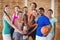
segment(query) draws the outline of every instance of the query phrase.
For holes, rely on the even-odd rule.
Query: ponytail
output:
[[[4,11],[5,15],[8,16],[9,19],[11,20],[10,16],[5,12],[7,11]]]

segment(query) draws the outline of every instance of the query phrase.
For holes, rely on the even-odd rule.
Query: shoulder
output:
[[[50,19],[46,16],[39,16],[38,19],[44,19],[42,20],[46,19],[44,20],[48,19],[48,20]]]
[[[5,18],[5,15],[3,15],[2,20],[6,19]]]
[[[52,19],[57,20],[55,17],[52,17]]]
[[[57,19],[54,17],[52,17],[52,20],[55,22],[57,22]]]
[[[44,21],[45,20],[49,20],[49,19],[47,16],[43,16]]]
[[[27,17],[24,15],[26,14],[21,15],[23,16],[23,18]]]
[[[17,17],[14,22],[15,23],[17,23],[19,21]]]
[[[50,23],[50,21],[48,17],[46,16],[44,16],[42,20],[46,23]]]
[[[48,19],[50,19],[46,16],[43,16],[43,18]]]
[[[17,14],[13,14],[13,18],[15,15]]]
[[[9,20],[8,16],[4,15],[3,18],[5,20]]]
[[[12,19],[13,19],[17,18],[16,14],[13,14]]]

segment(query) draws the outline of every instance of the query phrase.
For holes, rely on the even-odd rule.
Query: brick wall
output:
[[[56,30],[56,36],[58,36],[56,37],[57,40],[60,40],[60,0],[56,0],[56,7],[55,8],[56,8],[56,10],[55,11],[56,11],[56,17],[57,17],[58,21],[57,21],[57,30]],[[56,10],[57,10],[57,11]]]
[[[32,0],[28,0],[28,6],[30,10],[30,3],[32,2],[36,2],[37,4],[37,10],[39,7],[43,7],[45,10],[45,14],[46,12],[50,7],[51,9],[51,5],[50,1],[52,0],[44,0],[46,1],[42,0],[37,0],[39,1],[35,0],[30,1]]]
[[[18,6],[23,7],[24,3],[24,1],[22,0],[0,0],[0,40],[2,40],[2,36],[1,33],[2,35],[2,30],[3,26],[2,22],[3,10],[4,5],[8,4],[10,6],[11,12],[9,15],[12,17],[12,15],[14,12],[14,11],[13,7],[17,5],[20,5]],[[12,12],[12,10],[13,10],[13,11]]]

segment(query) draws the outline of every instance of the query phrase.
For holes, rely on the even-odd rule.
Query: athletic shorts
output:
[[[36,37],[36,30],[30,34],[28,35],[31,36],[34,40]]]
[[[17,40],[23,40],[23,35],[17,32],[14,32],[13,34],[13,38]]]
[[[26,40],[28,37],[28,35],[23,35],[23,40]]]
[[[49,33],[47,36],[47,40],[52,40],[52,39],[54,35],[54,34]]]
[[[47,37],[41,37],[36,35],[36,40],[47,40]]]
[[[3,40],[13,40],[11,38],[11,34],[2,34],[3,38]]]

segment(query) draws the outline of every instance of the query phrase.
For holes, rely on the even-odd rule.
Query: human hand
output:
[[[53,36],[52,40],[56,39],[55,38],[55,36]]]
[[[27,34],[29,32],[23,31],[23,34]]]

